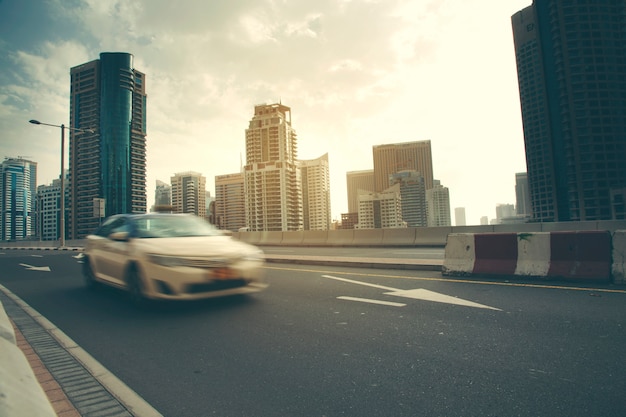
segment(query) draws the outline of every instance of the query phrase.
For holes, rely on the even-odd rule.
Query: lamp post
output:
[[[59,225],[60,231],[60,246],[62,249],[65,245],[65,195],[64,172],[64,159],[65,137],[65,129],[72,131],[75,131],[83,133],[94,133],[94,129],[84,129],[67,127],[63,124],[59,125],[44,123],[37,120],[29,120],[29,123],[54,127],[57,127],[61,129],[61,159],[60,194],[61,192],[60,201],[60,221]]]

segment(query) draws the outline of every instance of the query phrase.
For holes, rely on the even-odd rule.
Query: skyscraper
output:
[[[396,184],[381,192],[364,192],[359,195],[359,204],[358,217],[359,221],[355,228],[361,229],[384,228],[400,228],[407,227],[407,223],[402,220],[402,214],[400,184]]]
[[[359,205],[359,191],[374,192],[375,188],[374,183],[374,170],[363,170],[361,171],[350,171],[346,173],[348,208],[348,213],[358,213]]]
[[[171,206],[172,202],[172,189],[171,185],[159,180],[156,181],[155,196],[155,207],[158,208],[160,207],[163,208]]]
[[[615,191],[626,188],[626,30],[626,2],[622,0],[579,0],[575,1],[535,0],[532,5],[515,14],[511,17],[514,39],[533,221],[575,221],[611,219],[615,212],[611,198],[621,194]]]
[[[0,165],[0,240],[23,240],[35,237],[36,213],[36,189],[37,163],[18,156],[18,158],[6,158]]]
[[[304,230],[329,230],[331,223],[330,180],[328,153],[320,157],[312,160],[302,160],[298,161],[300,172],[302,195],[303,217],[303,226]]]
[[[219,175],[215,177],[215,190],[216,194],[215,211],[215,223],[220,229],[229,230],[235,232],[241,228],[246,227],[244,182],[244,177],[243,173],[234,173],[232,174]]]
[[[379,145],[373,147],[374,184],[376,192],[380,192],[388,188],[389,184],[389,176],[400,171],[411,170],[418,171],[424,178],[426,190],[433,188],[433,171],[431,145],[430,140],[421,141]]]
[[[172,205],[174,212],[181,213],[190,213],[202,217],[206,217],[206,178],[198,172],[189,171],[187,172],[177,173],[171,177],[172,195]]]
[[[451,217],[449,189],[440,184],[440,181],[434,179],[434,185],[432,189],[426,191],[428,223],[428,227],[451,226]]]
[[[389,180],[391,185],[400,184],[400,189],[402,216],[402,220],[407,223],[408,227],[427,227],[427,214],[426,191],[423,177],[420,172],[409,170],[405,170],[391,175]]]
[[[529,190],[528,177],[527,173],[516,173],[516,183],[515,187],[516,201],[516,207],[515,207],[517,215],[528,217],[531,215],[531,203]]]
[[[466,212],[464,207],[459,207],[455,208],[455,226],[466,226]]]
[[[82,132],[70,130],[70,146],[71,218],[70,236],[74,239],[83,238],[98,226],[100,219],[94,212],[94,198],[105,199],[105,216],[121,213],[141,213],[146,211],[146,104],[145,75],[134,68],[132,55],[127,53],[101,53],[99,59],[71,68],[70,123],[71,128],[93,129],[95,133]]]
[[[244,167],[246,215],[246,224],[251,231],[294,231],[303,229],[303,215],[301,191],[299,184],[297,161],[297,135],[291,124],[291,109],[286,105],[278,104],[264,104],[255,106],[254,114],[246,131],[246,163]]]
[[[53,180],[52,184],[48,185],[39,185],[37,188],[37,211],[38,215],[37,228],[37,234],[41,240],[48,241],[56,240],[60,239],[60,203],[61,187],[60,178]]]

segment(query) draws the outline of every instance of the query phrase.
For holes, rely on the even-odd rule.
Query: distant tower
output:
[[[61,193],[60,178],[52,180],[52,184],[46,185],[39,185],[37,188],[37,197],[38,235],[41,240],[48,241],[60,240],[60,197]]]
[[[398,172],[408,170],[412,170],[420,172],[424,178],[426,190],[433,188],[433,171],[431,145],[431,140],[421,141],[379,145],[373,147],[373,159],[375,184],[375,191],[379,192],[385,190],[389,184],[389,176]]]
[[[171,185],[159,180],[156,181],[155,196],[155,207],[164,207],[171,206],[172,202],[172,189]]]
[[[465,208],[463,207],[458,207],[456,208],[455,209],[455,226],[466,226],[466,215]]]
[[[390,185],[399,184],[400,188],[402,215],[402,220],[407,223],[408,227],[427,227],[427,209],[425,185],[423,176],[417,171],[406,170],[390,175]]]
[[[331,225],[330,179],[328,154],[327,153],[320,157],[312,160],[301,160],[297,162],[300,169],[302,194],[303,220],[304,230],[329,230]]]
[[[215,177],[215,191],[216,195],[215,202],[215,223],[218,228],[235,232],[241,228],[246,227],[245,218],[244,174],[240,172],[231,174],[219,175]]]
[[[186,172],[178,173],[171,177],[172,193],[172,205],[175,212],[180,213],[191,213],[204,218],[206,215],[206,179],[201,173],[190,171]]]
[[[348,208],[348,213],[357,213],[359,206],[359,190],[369,192],[374,192],[375,188],[374,183],[374,170],[364,170],[360,171],[350,171],[346,173],[347,188]]]
[[[529,189],[528,178],[527,173],[516,173],[516,183],[515,187],[516,199],[516,211],[518,215],[529,216],[531,215],[531,203]]]
[[[70,113],[70,127],[82,129],[94,129],[95,133],[69,130],[70,154],[70,181],[71,207],[70,238],[80,239],[91,233],[100,224],[100,218],[94,215],[94,198],[105,199],[105,216],[121,213],[145,213],[147,208],[146,187],[146,94],[145,75],[134,68],[133,55],[126,53],[101,53],[99,59],[71,68]]]
[[[299,183],[297,161],[297,135],[291,124],[291,108],[278,103],[255,106],[254,114],[246,131],[246,165],[244,166],[246,215],[246,224],[251,231],[294,231],[303,229],[302,198]]]
[[[396,184],[380,193],[374,192],[364,192],[359,195],[359,207],[358,216],[359,222],[355,228],[361,229],[384,228],[397,228],[406,227],[406,223],[402,219],[400,184]]]
[[[435,186],[431,189],[426,191],[426,195],[428,206],[428,227],[451,226],[450,200],[448,188],[441,185],[439,181],[435,179]]]
[[[532,205],[532,221],[588,221],[613,219],[616,213],[612,205],[615,191],[626,189],[626,91],[624,58],[626,54],[626,2],[622,0],[534,0],[532,5],[514,14],[511,18],[516,59],[529,186]]]
[[[22,240],[29,239],[35,236],[36,214],[36,189],[37,163],[19,157],[5,159],[0,165],[0,240]]]

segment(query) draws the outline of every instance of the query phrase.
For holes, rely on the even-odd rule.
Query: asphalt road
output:
[[[75,252],[7,251],[0,255],[0,282],[38,311],[167,417],[236,416],[626,416],[626,330],[626,292],[622,287],[582,288],[559,285],[533,285],[514,282],[477,282],[442,278],[438,272],[345,268],[341,267],[267,264],[268,290],[253,296],[180,304],[159,305],[147,310],[135,310],[121,293],[110,290],[92,292],[84,289]]]

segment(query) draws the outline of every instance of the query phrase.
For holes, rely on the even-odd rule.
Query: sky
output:
[[[431,140],[434,177],[449,189],[453,226],[455,208],[464,206],[468,225],[479,224],[482,216],[494,219],[497,204],[515,204],[515,173],[526,171],[523,136],[511,22],[511,15],[533,3],[527,0],[263,0],[0,0],[0,158],[20,156],[38,163],[38,184],[49,184],[60,175],[60,129],[27,123],[32,119],[56,125],[69,124],[70,68],[99,58],[100,52],[125,52],[133,54],[135,68],[146,74],[147,108],[147,207],[153,205],[156,180],[169,183],[172,175],[192,170],[206,176],[208,192],[215,196],[214,176],[239,172],[245,161],[245,130],[254,113],[254,105],[280,103],[291,107],[292,124],[298,135],[298,159],[308,160],[329,153],[332,218],[339,220],[347,210],[346,172],[373,169],[372,150],[373,145]],[[66,137],[64,166],[67,170],[69,142]]]

